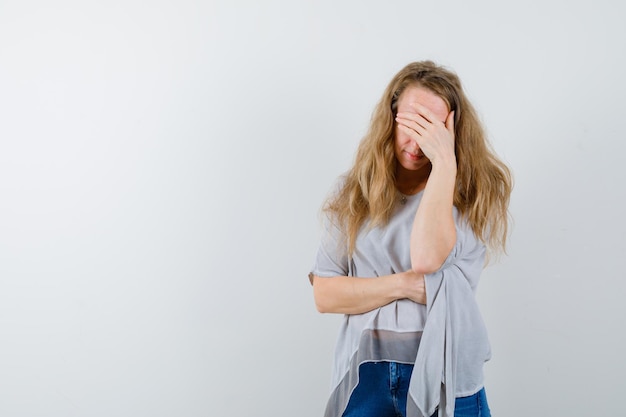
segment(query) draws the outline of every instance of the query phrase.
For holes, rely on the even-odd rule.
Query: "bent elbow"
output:
[[[423,275],[430,274],[435,272],[441,268],[443,261],[439,262],[425,261],[418,261],[416,262],[412,262],[412,269],[415,273]]]
[[[325,305],[321,303],[316,300],[315,302],[316,310],[319,312],[317,313],[325,314],[330,312],[330,311]]]
[[[449,255],[449,254],[452,249],[451,247],[448,251],[441,251],[437,253],[423,253],[417,254],[411,258],[411,265],[413,271],[419,274],[428,274],[433,273],[441,269]]]
[[[326,301],[325,301],[323,285],[320,281],[319,277],[315,276],[311,276],[311,282],[313,287],[313,291],[314,301],[316,309],[319,313],[327,313],[330,311]]]

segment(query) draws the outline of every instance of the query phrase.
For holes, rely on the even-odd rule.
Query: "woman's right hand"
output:
[[[410,270],[400,274],[400,278],[402,281],[402,285],[404,293],[406,298],[420,304],[427,304],[426,290],[425,285],[424,276],[423,274],[419,274],[412,270]]]

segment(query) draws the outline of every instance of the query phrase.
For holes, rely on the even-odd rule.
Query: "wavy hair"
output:
[[[457,164],[457,173],[454,197],[454,205],[468,222],[474,233],[492,251],[505,251],[508,232],[508,207],[512,184],[511,172],[493,151],[475,110],[464,93],[460,80],[454,72],[431,61],[422,61],[408,64],[394,76],[373,112],[368,131],[359,144],[354,164],[346,174],[340,189],[326,201],[323,209],[334,218],[347,240],[349,254],[353,253],[358,232],[365,225],[372,227],[387,224],[398,201],[395,175],[397,161],[394,152],[394,130],[398,99],[408,86],[418,86],[428,89],[443,99],[451,111],[455,110],[455,149]]]

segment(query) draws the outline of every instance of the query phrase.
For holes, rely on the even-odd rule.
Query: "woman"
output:
[[[473,295],[485,262],[486,249],[504,250],[507,235],[508,205],[511,188],[510,172],[491,150],[475,111],[465,95],[458,77],[451,71],[430,61],[410,63],[391,80],[373,114],[369,131],[361,142],[352,168],[343,176],[324,207],[325,228],[315,262],[309,277],[313,286],[316,305],[319,312],[345,314],[336,349],[331,395],[326,408],[326,417],[407,416],[453,416],[489,416],[481,369],[490,356],[489,341]]]

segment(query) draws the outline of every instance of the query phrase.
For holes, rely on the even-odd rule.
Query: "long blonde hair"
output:
[[[475,110],[465,95],[460,80],[455,73],[430,61],[409,63],[393,77],[373,113],[368,131],[360,143],[353,166],[347,173],[340,189],[325,202],[324,209],[334,218],[347,240],[349,252],[353,254],[357,235],[361,227],[366,224],[371,227],[387,224],[398,201],[398,192],[395,186],[396,159],[394,151],[394,123],[399,97],[408,86],[421,86],[440,96],[455,113],[455,150],[457,162],[457,174],[454,203],[462,216],[467,220],[475,235],[492,250],[505,251],[508,232],[508,207],[512,184],[510,169],[496,156],[490,145]]]

